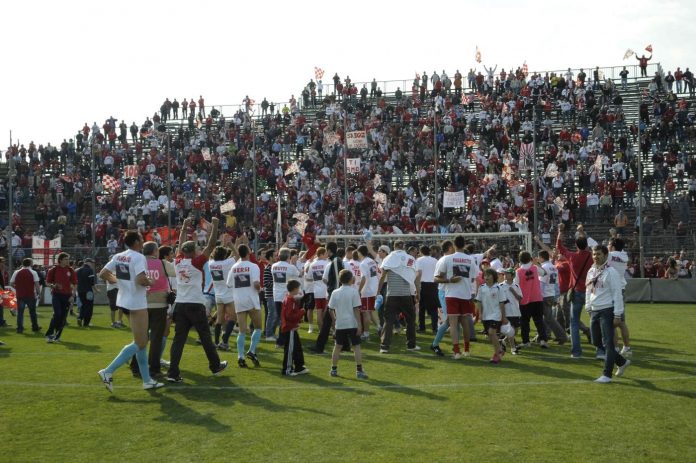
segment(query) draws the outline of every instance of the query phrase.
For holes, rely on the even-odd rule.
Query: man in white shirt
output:
[[[300,273],[296,266],[290,263],[291,250],[287,248],[281,248],[279,252],[279,260],[271,266],[271,271],[273,278],[273,295],[278,322],[280,322],[280,317],[283,299],[287,293],[287,282],[292,279],[300,281]],[[276,342],[276,347],[281,349],[284,345],[284,340],[283,336],[288,334],[280,332]]]
[[[438,260],[431,256],[431,251],[429,246],[420,246],[420,252],[421,256],[416,259],[415,267],[417,276],[416,281],[420,283],[420,294],[419,327],[418,331],[422,333],[426,331],[426,325],[425,321],[426,313],[431,317],[431,328],[434,335],[436,331],[438,322],[438,283],[435,283],[434,278],[436,267]]]
[[[608,265],[615,269],[620,278],[622,290],[623,293],[627,284],[625,277],[626,271],[628,264],[628,256],[624,249],[625,244],[622,238],[611,238],[608,247],[609,252],[608,261]],[[621,333],[623,343],[623,347],[620,354],[629,357],[631,353],[629,330],[625,320],[625,310],[621,317],[620,322],[618,327]]]
[[[143,239],[137,231],[128,231],[124,238],[125,251],[115,255],[102,270],[99,276],[104,280],[113,284],[118,284],[117,305],[130,313],[130,323],[133,334],[133,342],[125,346],[122,350],[106,368],[99,371],[98,374],[108,391],[113,392],[112,374],[135,355],[143,382],[143,389],[155,389],[165,385],[151,378],[149,370],[147,351],[149,320],[148,316],[147,287],[153,283],[147,276],[147,262],[145,257],[141,252],[143,244]]]
[[[259,367],[260,363],[256,355],[256,350],[262,334],[261,310],[260,301],[258,293],[261,289],[260,280],[260,271],[259,266],[249,260],[250,250],[247,245],[240,245],[237,250],[240,260],[232,266],[227,278],[227,286],[233,289],[234,306],[239,327],[239,333],[237,339],[238,363],[240,367],[246,367],[245,356],[251,360],[255,367]],[[254,327],[251,337],[250,349],[244,354],[245,339],[247,328],[247,314]]]
[[[379,269],[377,263],[372,258],[367,246],[362,244],[357,250],[360,261],[360,276],[359,291],[361,298],[361,302],[362,339],[368,340],[369,336],[369,332],[370,320],[375,326],[379,326],[379,319],[375,310],[375,301],[377,294],[377,288],[379,280]]]
[[[601,383],[608,383],[612,381],[612,372],[614,364],[618,366],[615,376],[622,376],[631,362],[615,351],[614,346],[614,328],[619,325],[624,312],[624,308],[621,279],[615,269],[608,264],[608,256],[609,252],[606,246],[598,245],[593,248],[592,256],[594,264],[587,273],[586,284],[586,308],[590,314],[591,322],[592,341],[597,348],[606,352],[603,375],[594,382]]]
[[[543,310],[544,322],[547,328],[547,332],[553,332],[556,342],[560,345],[565,344],[568,339],[564,329],[558,322],[553,314],[553,308],[557,300],[558,272],[555,266],[550,260],[550,256],[548,250],[541,250],[538,255],[541,263],[541,271],[539,271],[539,278],[541,285],[543,300]]]

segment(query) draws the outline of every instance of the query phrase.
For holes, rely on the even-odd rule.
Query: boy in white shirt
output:
[[[490,267],[484,271],[485,284],[479,286],[476,297],[484,327],[487,333],[492,346],[494,354],[489,363],[497,364],[500,362],[503,352],[497,334],[501,324],[506,324],[508,321],[505,316],[504,300],[501,297],[500,290],[497,284],[497,272]]]
[[[511,268],[507,269],[498,270],[499,276],[503,276],[503,280],[499,285],[501,293],[501,297],[505,302],[505,314],[508,322],[517,330],[521,327],[521,313],[519,307],[519,303],[522,299],[522,291],[519,285],[514,281],[515,275],[515,270]],[[519,354],[520,348],[516,345],[514,336],[505,338],[510,345],[512,354],[515,355]]]
[[[625,277],[626,269],[628,265],[628,256],[624,249],[624,241],[620,238],[611,238],[608,247],[609,252],[608,259],[608,265],[615,269],[619,276],[621,283],[623,293],[627,284]],[[625,309],[619,322],[618,329],[620,330],[623,343],[623,347],[619,354],[630,357],[631,353],[629,330],[625,320]]]
[[[356,375],[358,379],[368,379],[367,373],[363,370],[360,345],[361,341],[361,330],[359,322],[360,316],[360,310],[362,306],[359,293],[354,287],[355,278],[350,270],[344,269],[339,272],[340,287],[332,292],[328,306],[335,325],[335,344],[332,355],[332,365],[330,374],[333,378],[338,376],[337,365],[343,346],[351,342],[353,347],[356,365]]]

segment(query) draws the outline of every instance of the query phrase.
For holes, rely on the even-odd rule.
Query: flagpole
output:
[[[91,196],[92,200],[92,223],[91,230],[92,252],[92,256],[96,258],[96,193],[94,189],[95,181],[95,164],[94,159],[96,155],[95,148],[94,138],[93,136],[91,154],[90,158],[91,176],[92,192]]]
[[[343,123],[344,127],[344,203],[345,207],[344,222],[344,233],[348,233],[347,227],[348,223],[348,157],[347,134],[347,121],[348,113],[347,108],[344,113],[344,119]],[[347,240],[345,244],[347,248]]]
[[[256,147],[255,143],[256,139],[255,130],[255,125],[254,121],[250,117],[250,124],[252,135],[252,167],[253,173],[252,179],[253,191],[253,226],[256,227],[257,202],[257,180],[256,155]],[[254,247],[257,241],[258,240],[254,239]]]
[[[13,182],[15,177],[14,172],[14,159],[12,151],[12,132],[10,129],[10,150],[8,178],[8,206],[9,224],[10,232],[7,240],[8,242],[8,272],[11,276],[13,272],[13,257],[12,240],[14,207],[13,188]]]
[[[167,178],[166,182],[167,194],[167,205],[166,209],[167,213],[167,220],[168,234],[167,238],[169,243],[171,243],[172,214],[171,207],[171,165],[171,153],[170,138],[168,133],[165,133],[166,138],[165,151],[165,157],[167,164]]]
[[[278,190],[277,197],[277,214],[276,237],[276,242],[279,247],[282,242],[282,231],[281,222],[282,218],[281,207],[281,199],[280,195],[282,194]]]
[[[434,154],[435,164],[434,177],[435,175],[434,194],[435,216],[439,234],[440,219],[439,221],[439,208],[438,204],[439,194],[438,174],[439,160],[439,151],[437,141],[437,104],[436,101],[434,106],[433,127],[433,134]]]
[[[531,231],[534,236],[538,232],[537,228],[538,208],[538,199],[537,194],[538,186],[537,157],[537,127],[536,123],[537,113],[538,96],[537,100],[533,106],[533,152],[532,165],[533,195],[534,199],[533,204],[533,222]]]

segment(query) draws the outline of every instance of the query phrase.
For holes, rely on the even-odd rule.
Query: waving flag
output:
[[[526,78],[529,72],[528,70],[528,66],[525,60],[522,67],[522,72]]]
[[[520,147],[520,158],[524,157],[530,159],[534,157],[534,144],[533,142],[531,143],[522,143]]]
[[[631,48],[627,49],[624,55],[623,59],[625,60],[629,58],[634,55],[635,55],[635,53]]]
[[[653,48],[651,44],[647,45],[649,46],[646,46],[645,50],[649,52],[650,53],[654,52],[653,51]]]
[[[481,63],[482,62],[481,53],[478,47],[479,46],[476,46],[475,59],[475,60],[477,63]]]
[[[102,184],[103,182],[104,189],[112,192],[116,192],[121,190],[121,187],[120,182],[113,177],[109,175],[105,174],[102,179]]]
[[[45,266],[51,265],[55,263],[54,260],[55,255],[60,251],[62,239],[59,237],[52,240],[43,239],[33,235],[32,240],[32,258],[35,263]]]
[[[314,67],[314,71],[316,80],[320,80],[322,79],[325,72],[323,69],[316,67]]]

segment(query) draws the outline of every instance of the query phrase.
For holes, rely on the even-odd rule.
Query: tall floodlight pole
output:
[[[533,155],[532,164],[533,198],[534,198],[533,205],[533,223],[531,231],[534,236],[537,232],[538,222],[538,182],[537,159],[537,127],[536,123],[537,115],[536,101],[533,107]]]
[[[97,252],[96,245],[96,193],[94,187],[96,178],[95,169],[95,161],[96,151],[92,143],[92,147],[90,159],[91,181],[92,188],[91,197],[92,219],[91,235],[92,245],[92,256],[95,257]]]
[[[10,129],[10,153],[9,160],[8,183],[8,220],[10,232],[7,238],[8,248],[8,272],[11,276],[13,272],[13,254],[12,241],[14,206],[13,182],[16,177],[14,170],[14,157],[12,151],[12,132]]]
[[[434,177],[435,178],[434,193],[435,217],[439,232],[440,221],[439,218],[439,204],[438,206],[439,194],[438,169],[439,165],[439,152],[437,140],[437,104],[436,102],[434,107],[433,124],[433,135],[434,157],[435,162]]]
[[[344,205],[345,209],[344,218],[344,233],[348,233],[347,227],[348,225],[348,156],[347,133],[347,125],[348,113],[347,108],[344,112],[343,122],[344,124],[344,146],[343,144],[344,152]]]

